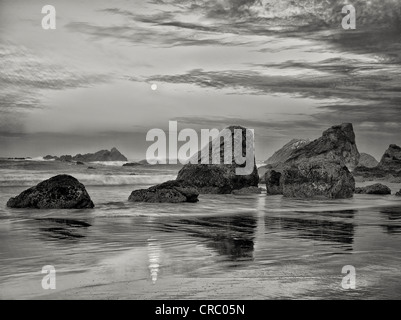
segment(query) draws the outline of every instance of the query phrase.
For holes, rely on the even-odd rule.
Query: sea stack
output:
[[[356,144],[352,123],[346,123],[334,126],[323,132],[323,136],[294,151],[291,157],[286,162],[286,164],[290,164],[300,162],[300,161],[309,159],[327,161],[334,161],[346,166],[351,171],[358,165],[360,157]]]
[[[93,208],[94,205],[83,184],[73,177],[68,175],[58,175],[42,182],[36,186],[26,190],[16,197],[12,198],[7,202],[7,206],[13,208],[25,208],[48,209],[80,209]]]
[[[355,141],[355,136],[352,124],[347,123],[335,126],[323,132],[323,136],[296,150],[290,158],[285,162],[283,171],[280,182],[283,189],[283,194],[285,197],[306,198],[326,198],[330,199],[349,198],[353,196],[355,188],[355,181],[350,171],[358,164],[360,156]]]
[[[201,194],[229,194],[236,190],[252,187],[258,187],[259,178],[255,160],[253,156],[250,173],[246,175],[238,175],[235,169],[245,167],[246,164],[238,165],[235,160],[234,153],[235,145],[240,146],[243,156],[250,154],[254,155],[253,136],[252,137],[252,143],[247,144],[246,135],[247,129],[240,126],[231,126],[227,128],[231,134],[231,146],[233,151],[229,163],[225,164],[224,159],[224,139],[219,137],[212,141],[205,148],[209,148],[209,164],[201,164],[203,151],[199,151],[192,160],[196,163],[188,163],[179,171],[177,179],[193,184],[197,188]],[[238,141],[234,134],[236,129],[242,130],[242,141]],[[212,160],[220,157],[220,164],[213,164]],[[220,150],[214,149],[212,145],[220,145]]]

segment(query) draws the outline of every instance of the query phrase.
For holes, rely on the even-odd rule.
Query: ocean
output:
[[[82,165],[52,161],[1,159],[0,164],[0,299],[331,299],[401,299],[401,198],[394,196],[355,195],[351,200],[310,200],[286,199],[280,196],[252,195],[201,195],[198,203],[164,204],[130,203],[127,199],[133,190],[143,188],[176,178],[178,167],[160,166],[121,167],[123,163],[93,163]],[[7,200],[43,180],[62,173],[72,175],[85,185],[95,205],[93,210],[47,210],[11,209],[6,207]],[[42,267],[51,265],[56,269],[56,288],[47,290],[42,287]],[[342,285],[344,265],[355,267],[355,289],[345,289]],[[401,189],[401,185],[386,183],[395,192]]]

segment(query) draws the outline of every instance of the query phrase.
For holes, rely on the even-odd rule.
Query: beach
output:
[[[198,203],[165,204],[131,203],[127,201],[131,191],[173,179],[177,173],[176,168],[146,166],[130,168],[122,167],[120,163],[94,163],[95,170],[69,163],[30,160],[1,160],[0,165],[0,299],[279,299],[399,299],[401,295],[401,278],[394,276],[401,272],[401,199],[393,195],[400,188],[400,184],[388,184],[393,191],[392,195],[354,195],[352,199],[336,200],[298,200],[263,194],[241,195],[200,195]],[[86,187],[95,205],[94,209],[58,210],[6,209],[6,200],[40,181],[62,172],[76,176]],[[41,285],[44,275],[40,272],[45,265],[55,266],[56,274],[56,290],[44,290]],[[348,264],[356,268],[356,290],[342,289],[342,268]]]

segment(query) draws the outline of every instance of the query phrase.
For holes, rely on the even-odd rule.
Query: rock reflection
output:
[[[306,214],[305,212],[299,213],[300,217],[275,217],[265,216],[265,225],[266,229],[275,230],[279,230],[285,232],[296,232],[296,237],[303,239],[310,239],[318,241],[339,243],[346,246],[345,250],[352,250],[352,246],[354,239],[355,228],[353,223],[342,221],[334,221],[328,219],[351,218],[356,213],[352,210],[345,210],[343,211],[338,211],[322,212],[323,219],[317,219],[301,218],[302,214]]]
[[[42,218],[40,219],[36,219],[34,220],[42,226],[39,229],[42,235],[52,239],[67,240],[77,240],[86,236],[86,229],[92,225],[87,222],[73,219],[47,218]]]
[[[254,241],[257,224],[256,218],[252,215],[233,216],[208,217],[185,219],[177,221],[178,226],[174,226],[181,231],[187,232],[192,236],[203,239],[202,243],[211,248],[220,255],[227,257],[230,261],[246,261],[253,260],[254,246]]]
[[[392,235],[401,234],[401,207],[389,207],[391,208],[387,208],[380,211],[387,219],[386,224],[381,225],[387,233]]]

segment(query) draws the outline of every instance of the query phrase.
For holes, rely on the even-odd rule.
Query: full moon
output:
[[[151,90],[156,91],[158,87],[157,84],[152,84],[151,86]]]

